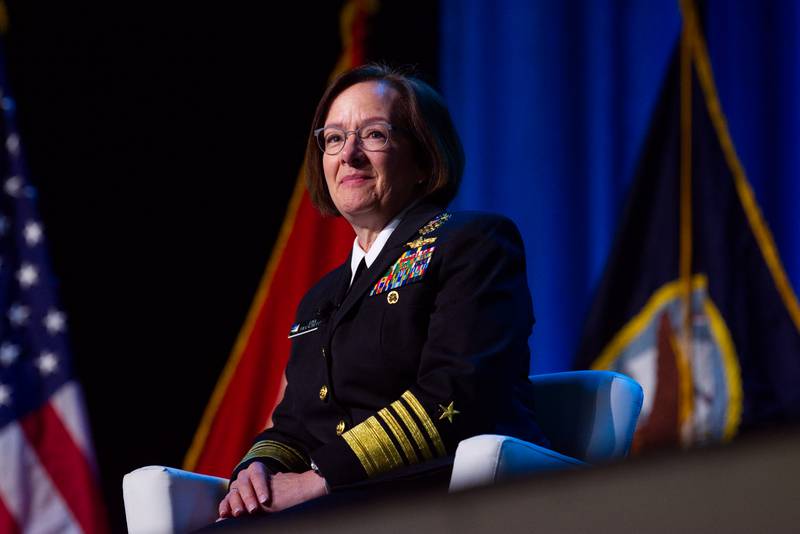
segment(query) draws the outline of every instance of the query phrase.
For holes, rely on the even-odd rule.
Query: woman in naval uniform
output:
[[[456,446],[463,439],[481,433],[510,434],[535,443],[544,441],[531,415],[527,375],[529,368],[528,340],[534,321],[522,240],[514,224],[502,216],[480,213],[450,213],[445,209],[458,190],[464,163],[462,146],[441,97],[423,81],[388,68],[372,65],[351,70],[330,83],[317,108],[306,150],[306,177],[312,200],[321,212],[344,217],[356,232],[351,256],[309,290],[297,308],[284,397],[273,415],[274,425],[259,435],[232,475],[229,491],[218,507],[220,518],[279,511],[322,496],[380,482],[422,481],[427,485],[446,484]]]

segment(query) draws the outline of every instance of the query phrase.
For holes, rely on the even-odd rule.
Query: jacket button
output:
[[[320,388],[319,393],[319,398],[324,401],[327,397],[328,393],[328,389],[326,385],[324,385]]]
[[[340,420],[336,427],[336,434],[337,436],[341,436],[345,429],[345,422],[342,420]]]
[[[325,347],[322,347],[322,350],[321,350],[323,358],[327,357],[326,356],[326,352]]]

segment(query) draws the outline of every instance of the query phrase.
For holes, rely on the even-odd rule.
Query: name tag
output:
[[[307,321],[299,323],[295,323],[291,328],[288,336],[288,340],[317,330],[324,324],[324,320],[318,318]]]

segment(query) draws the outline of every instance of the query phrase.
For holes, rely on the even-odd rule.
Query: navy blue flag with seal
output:
[[[577,368],[611,369],[627,374],[643,384],[645,399],[633,446],[634,452],[666,446],[689,446],[726,441],[749,428],[800,421],[800,308],[729,133],[716,90],[713,73],[696,8],[690,0],[681,1],[684,24],[680,43],[665,84],[610,259],[588,318],[575,362]]]

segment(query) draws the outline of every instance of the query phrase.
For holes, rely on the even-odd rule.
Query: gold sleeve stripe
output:
[[[296,461],[302,464],[306,465],[310,465],[308,461],[305,456],[294,448],[282,443],[276,442],[272,442],[275,446],[281,449],[286,451],[289,455],[293,456]]]
[[[402,458],[396,448],[391,439],[377,419],[374,416],[367,419],[365,423],[375,439],[376,439],[385,458],[389,460],[388,468],[381,472],[384,472],[404,465]]]
[[[406,457],[411,465],[419,462],[418,458],[410,441],[407,435],[394,417],[386,407],[377,412],[389,428],[399,444],[400,444]]]
[[[250,450],[246,456],[242,459],[241,463],[245,462],[254,458],[264,457],[273,459],[279,462],[286,468],[290,470],[293,468],[293,464],[281,451],[274,447],[266,446]]]
[[[401,397],[407,402],[424,426],[436,449],[439,456],[445,456],[447,453],[445,447],[438,431],[434,424],[421,404],[416,397],[409,391],[405,391]]]
[[[418,426],[406,409],[404,405],[399,400],[392,403],[391,407],[398,415],[411,434],[417,446],[425,460],[431,460],[433,456],[425,439],[420,431]]]
[[[285,457],[288,461],[305,465],[310,465],[303,455],[295,449],[285,444],[271,440],[267,440],[256,443],[248,454],[255,452],[260,452],[264,449],[273,450],[279,453],[283,457]]]
[[[377,472],[377,468],[372,461],[372,457],[368,453],[365,445],[360,440],[358,434],[352,432],[355,428],[350,431],[345,432],[342,436],[351,449],[356,455],[366,472],[368,477],[373,477]]]
[[[262,457],[267,457],[276,460],[288,469],[295,469],[309,465],[305,458],[297,451],[291,447],[281,443],[269,440],[256,443],[248,452],[240,463],[245,462],[253,458]]]
[[[273,444],[260,442],[253,446],[242,460],[244,462],[256,457],[271,457],[281,462],[287,467],[289,467],[290,460],[280,449]]]
[[[358,458],[369,477],[386,472],[403,465],[403,461],[389,436],[374,416],[372,416],[342,435]]]

